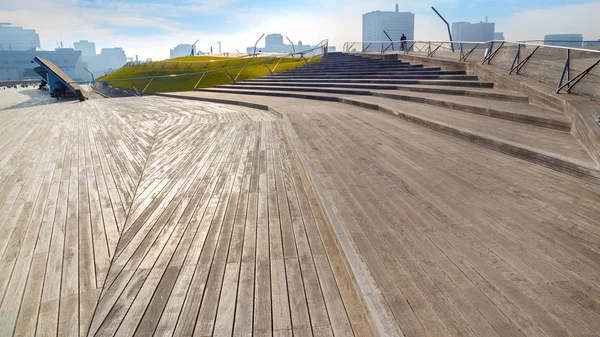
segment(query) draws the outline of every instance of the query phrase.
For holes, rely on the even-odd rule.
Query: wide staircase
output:
[[[497,89],[492,82],[480,81],[477,76],[470,75],[461,70],[443,70],[438,67],[431,67],[392,60],[385,60],[339,53],[329,53],[319,62],[289,71],[251,80],[197,90],[208,93],[274,96],[338,102],[387,113],[434,130],[455,136],[492,149],[574,176],[596,183],[600,183],[600,171],[597,163],[571,133],[572,121],[562,112],[530,104],[528,96],[509,90]]]

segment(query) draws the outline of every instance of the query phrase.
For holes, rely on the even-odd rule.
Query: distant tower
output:
[[[221,42],[217,42],[219,46],[219,54],[221,54],[222,53],[221,48]]]
[[[396,3],[395,8],[395,12],[399,12],[399,7],[398,3]]]

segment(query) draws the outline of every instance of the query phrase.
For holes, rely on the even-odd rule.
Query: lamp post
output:
[[[433,11],[443,20],[447,27],[449,37],[451,44],[450,42],[452,52],[454,52],[454,49],[452,41],[452,36],[449,24],[448,23],[440,13],[432,6]]]

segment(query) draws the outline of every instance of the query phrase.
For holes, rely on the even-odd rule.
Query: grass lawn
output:
[[[134,84],[139,91],[144,90],[150,79],[118,81],[122,79],[203,72],[207,72],[197,87],[204,88],[230,83],[231,81],[225,71],[234,79],[242,68],[244,62],[249,63],[238,76],[237,81],[269,75],[266,65],[272,70],[280,59],[265,57],[247,58],[243,59],[211,56],[188,56],[172,59],[125,67],[98,79],[100,81],[106,81],[112,86],[127,89],[131,89]],[[146,90],[145,94],[160,92],[191,91],[202,75],[198,74],[188,76],[157,78],[152,81]],[[295,60],[291,58],[286,58],[280,61],[274,72],[281,72],[305,65],[303,59]],[[321,58],[314,57],[311,62],[318,62]],[[220,70],[222,68],[230,68]]]

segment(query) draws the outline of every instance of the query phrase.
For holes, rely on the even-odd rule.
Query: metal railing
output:
[[[195,65],[201,71],[183,72],[175,72],[153,76],[138,77],[111,79],[98,78],[98,82],[123,83],[131,82],[132,86],[139,85],[137,88],[144,88],[140,91],[133,89],[141,95],[144,94],[155,80],[171,80],[177,78],[188,78],[189,86],[173,88],[176,91],[181,89],[186,90],[194,90],[205,80],[212,75],[227,76],[223,79],[232,83],[245,78],[243,72],[250,66],[262,66],[267,70],[267,74],[274,74],[283,59],[291,59],[294,61],[303,61],[305,65],[310,63],[312,59],[318,57],[327,53],[328,44],[328,40],[324,40],[312,48],[301,52],[283,53],[274,53],[248,54],[242,57],[233,58],[224,60],[214,60],[202,62],[168,61],[160,61],[149,63],[143,63],[130,66],[135,69],[140,68],[155,69],[159,71],[169,70],[168,66],[172,69],[190,70]],[[154,67],[159,63],[159,67]],[[238,63],[232,65],[229,63]],[[217,68],[213,67],[217,64]]]
[[[388,41],[374,42],[348,42],[344,44],[343,51],[349,53],[394,54],[412,54],[426,57],[495,66],[507,71],[509,75],[521,75],[556,86],[556,93],[566,92],[584,95],[596,100],[600,99],[600,50],[546,45],[536,43],[504,41],[471,42],[457,41],[416,41],[392,42]]]

